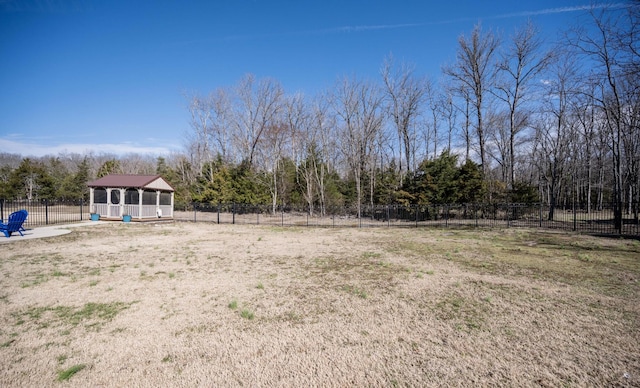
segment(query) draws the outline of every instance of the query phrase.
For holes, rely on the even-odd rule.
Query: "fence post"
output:
[[[219,201],[217,208],[217,224],[220,224],[220,219],[221,205]]]
[[[639,234],[640,229],[638,229],[638,226],[640,226],[640,219],[638,216],[638,206],[640,206],[640,203],[636,202],[635,206],[635,210],[634,212],[636,215],[636,236],[640,236],[640,232]]]
[[[539,211],[539,227],[542,228],[542,216],[543,212],[542,207],[543,206],[542,202],[540,202]]]
[[[478,213],[477,207],[477,203],[474,203],[473,206],[474,216],[475,226],[477,229],[478,225],[478,216],[477,211]]]
[[[573,203],[572,208],[573,206],[572,212],[573,210],[573,231],[575,232],[577,229],[577,223],[576,208],[576,204],[574,199]]]
[[[83,200],[81,197],[80,202],[80,221],[83,221]]]
[[[193,202],[195,203],[191,203],[193,204],[194,214],[194,223],[197,222],[197,203]]]
[[[235,219],[236,207],[235,209],[236,204],[234,202],[232,205],[232,224],[236,225],[235,224]]]
[[[387,204],[386,207],[387,225],[389,228],[390,224],[390,213],[389,204]]]
[[[449,228],[448,227],[449,213],[449,204],[445,204],[444,206],[445,216],[445,227]]]
[[[48,199],[46,199],[44,200],[45,204],[45,225],[48,225],[49,223],[49,214],[48,203]]]
[[[0,199],[0,219],[3,220],[4,220],[4,205],[5,199]]]

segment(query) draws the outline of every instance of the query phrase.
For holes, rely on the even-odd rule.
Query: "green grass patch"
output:
[[[240,314],[242,318],[248,319],[249,320],[253,320],[255,316],[253,312],[251,310],[247,309],[243,309]]]
[[[367,299],[369,297],[368,296],[367,292],[363,289],[355,286],[347,285],[342,287],[343,290],[351,294],[363,299]]]
[[[77,373],[86,368],[86,364],[77,364],[67,369],[59,371],[58,374],[57,381],[61,381],[60,382],[68,380]]]
[[[490,299],[476,300],[455,291],[436,304],[434,311],[439,319],[446,321],[451,321],[458,330],[476,330],[480,329],[484,326],[490,310]]]
[[[171,355],[166,355],[161,361],[164,363],[168,362],[172,362],[173,360],[173,356]]]
[[[47,274],[37,274],[32,277],[30,281],[24,282],[21,285],[22,288],[26,288],[33,287],[48,281],[49,280],[49,276],[45,275]]]
[[[369,251],[361,253],[361,257],[364,259],[376,259],[381,257],[382,256],[381,253],[373,252],[367,252]]]
[[[640,245],[634,240],[613,239],[542,230],[514,229],[500,230],[458,230],[448,231],[446,236],[441,232],[430,231],[422,242],[413,238],[404,239],[396,237],[396,241],[392,243],[394,251],[399,254],[411,255],[426,261],[444,259],[482,274],[518,276],[524,278],[543,279],[580,287],[608,295],[633,295],[640,292],[640,283],[637,279],[640,272]]]
[[[77,326],[83,323],[88,327],[98,328],[110,321],[122,311],[130,307],[132,303],[114,302],[112,303],[88,303],[81,307],[66,306],[44,307],[31,307],[22,312],[12,314],[16,320],[16,325],[31,324],[35,325],[39,328],[45,328],[50,326],[69,325],[73,327]]]

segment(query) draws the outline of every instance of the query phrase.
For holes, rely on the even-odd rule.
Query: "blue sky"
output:
[[[301,0],[293,1],[239,0],[185,1],[0,0],[0,151],[32,156],[65,152],[125,153],[134,152],[157,155],[181,150],[189,124],[186,96],[195,93],[206,94],[218,88],[235,85],[247,73],[279,80],[287,92],[300,92],[311,95],[332,87],[339,77],[348,76],[377,80],[383,59],[391,53],[398,62],[413,62],[417,71],[437,80],[443,65],[454,60],[459,36],[470,32],[476,23],[507,35],[530,18],[552,41],[561,30],[578,22],[590,0],[484,1],[475,0],[453,1],[395,1]]]

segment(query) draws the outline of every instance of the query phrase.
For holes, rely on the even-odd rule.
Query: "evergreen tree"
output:
[[[419,204],[440,203],[453,203],[457,201],[458,197],[457,177],[458,169],[456,166],[457,162],[457,155],[451,155],[448,150],[442,153],[439,157],[433,160],[426,160],[421,163],[412,179],[408,180],[405,191],[409,192],[414,198],[413,203]]]
[[[233,202],[234,196],[234,189],[231,182],[231,173],[225,164],[218,157],[218,160],[210,162],[204,165],[202,174],[199,179],[196,187],[199,191],[193,194],[193,199],[197,202],[211,203],[212,204]]]
[[[53,187],[55,187],[55,191],[53,194],[54,198],[61,199],[66,197],[65,186],[67,182],[71,180],[73,176],[69,171],[67,167],[62,162],[59,157],[50,157],[46,159],[43,165],[48,173],[53,183]]]
[[[173,168],[167,164],[165,157],[158,157],[156,160],[156,168],[155,173],[167,181],[174,189],[174,200],[176,204],[185,204],[193,201],[191,189],[186,181],[182,180],[177,168]]]
[[[57,191],[56,197],[60,199],[71,200],[80,200],[78,199],[88,200],[89,194],[87,187],[87,183],[89,180],[89,164],[86,156],[77,166],[77,170],[75,174],[67,174]]]
[[[12,173],[12,170],[10,166],[5,165],[0,167],[0,199],[4,199],[9,197],[9,180]]]
[[[482,201],[486,193],[485,183],[482,176],[482,169],[478,164],[468,159],[467,159],[465,163],[459,168],[456,181],[458,186],[457,190],[458,194],[457,202],[462,203],[473,203]]]
[[[164,157],[159,157],[157,158],[156,169],[156,174],[161,176],[165,179],[168,179],[172,172],[171,170],[166,163],[166,161]]]
[[[119,161],[115,159],[110,159],[103,163],[100,167],[96,175],[98,179],[111,174],[121,174],[122,170]]]
[[[46,170],[44,166],[41,162],[35,162],[28,158],[24,158],[19,167],[12,172],[9,178],[8,184],[5,191],[8,199],[21,199],[34,200],[53,199],[55,192],[55,185],[53,180]]]
[[[215,204],[219,203],[260,204],[264,204],[269,203],[270,196],[266,185],[262,184],[265,180],[251,169],[248,163],[244,162],[236,166],[228,166],[219,158],[216,160],[208,163],[203,166],[203,172],[199,178],[193,194],[194,201]]]
[[[279,203],[285,206],[292,205],[298,205],[296,206],[304,205],[303,197],[298,189],[298,185],[296,184],[297,178],[297,171],[296,166],[290,158],[282,158],[279,163],[279,167],[277,175],[278,182],[279,198],[280,199]]]
[[[540,201],[538,189],[534,186],[526,182],[516,181],[511,192],[511,202],[518,203],[535,203]]]
[[[458,155],[449,154],[449,151],[444,151],[439,157],[433,160],[426,160],[422,162],[413,176],[407,180],[403,188],[399,203],[407,202],[415,204],[423,204],[468,203],[481,201],[485,192],[485,186],[482,176],[482,171],[479,165],[468,159],[461,167],[457,166]]]

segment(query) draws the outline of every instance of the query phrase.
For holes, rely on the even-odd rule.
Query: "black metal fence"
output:
[[[10,214],[16,211],[23,209],[27,210],[28,214],[24,227],[32,227],[77,222],[90,219],[89,209],[88,204],[81,200],[73,201],[51,201],[47,200],[39,201],[7,201],[0,198],[0,219],[6,222]]]
[[[278,206],[275,210],[267,205],[219,204],[194,203],[181,206],[175,205],[174,220],[194,222],[211,222],[221,224],[242,224],[315,227],[522,227],[566,230],[594,234],[635,236],[640,238],[639,203],[627,205],[623,211],[621,227],[616,226],[612,203],[597,209],[586,209],[578,207],[559,207],[554,210],[553,217],[549,217],[549,206],[541,204],[441,204],[404,206],[398,205],[361,206],[359,218],[356,207],[340,207],[325,209],[324,215],[317,209]],[[23,209],[30,212],[24,227],[32,227],[90,220],[89,205],[82,201],[7,201],[0,199],[0,218],[5,221],[12,212]]]
[[[212,222],[220,224],[242,224],[317,227],[521,227],[555,229],[594,234],[640,236],[640,223],[638,219],[639,205],[634,203],[623,212],[622,226],[617,228],[614,218],[613,205],[604,206],[600,209],[566,208],[555,208],[551,219],[548,205],[540,204],[442,204],[405,206],[399,205],[361,206],[359,218],[356,207],[344,207],[328,209],[322,215],[318,209],[287,207],[277,207],[274,212],[273,206],[262,205],[220,204],[194,203],[185,206],[177,207],[174,212],[174,219],[183,221],[202,222]]]

